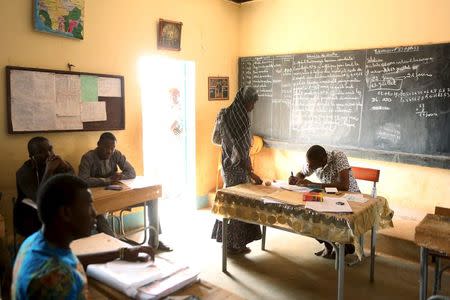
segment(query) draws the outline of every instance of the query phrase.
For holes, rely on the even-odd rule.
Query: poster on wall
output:
[[[83,39],[84,21],[84,0],[34,0],[34,26],[37,31],[45,32],[76,39]]]
[[[208,101],[223,100],[228,100],[229,98],[229,77],[208,77]]]

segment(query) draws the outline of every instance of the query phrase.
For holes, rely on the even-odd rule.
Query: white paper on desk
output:
[[[260,199],[262,199],[264,204],[282,204],[284,203],[276,199],[272,198],[269,196],[265,196]]]
[[[106,102],[102,101],[97,101],[99,102],[82,102],[81,107],[81,118],[82,122],[101,121],[105,121],[107,120],[106,111]]]
[[[98,96],[113,97],[120,97],[122,96],[121,91],[121,82],[119,78],[103,77],[99,77],[98,80]]]
[[[286,190],[297,192],[308,192],[312,190],[312,189],[307,187],[294,185],[291,185],[284,181],[277,181],[272,184],[272,185]]]
[[[155,181],[150,179],[150,178],[143,176],[136,176],[134,179],[122,180],[119,181],[124,184],[130,188],[135,189],[143,188],[155,185]]]
[[[120,291],[130,297],[135,298],[139,288],[157,280],[169,277],[179,271],[188,268],[185,265],[179,264],[164,258],[156,256],[154,263],[144,267],[142,267],[142,263],[136,262],[122,262],[119,269],[118,265],[109,263],[105,264],[93,264],[88,266],[86,271],[87,275],[104,283]],[[139,267],[135,266],[139,263]]]
[[[335,213],[342,212],[340,213],[348,212],[352,212],[352,209],[348,203],[347,200],[340,198],[324,197],[322,202],[311,201],[307,201],[305,207],[319,212],[337,212]]]
[[[140,300],[149,300],[160,299],[167,296],[188,285],[198,280],[199,272],[190,268],[186,268],[164,279],[156,281],[138,289],[138,293],[136,298]]]
[[[360,203],[364,203],[367,202],[367,199],[363,197],[365,196],[362,194],[345,194],[342,198],[346,199],[348,201],[356,202]]]

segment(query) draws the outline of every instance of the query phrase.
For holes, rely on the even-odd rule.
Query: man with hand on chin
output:
[[[29,158],[16,173],[17,200],[15,201],[13,216],[15,229],[22,236],[27,237],[36,231],[41,227],[41,223],[38,217],[35,202],[38,188],[49,178],[54,175],[60,173],[69,173],[73,175],[74,171],[71,165],[53,152],[53,146],[47,138],[40,136],[31,138],[27,146]],[[23,200],[28,199],[32,201],[27,205]]]

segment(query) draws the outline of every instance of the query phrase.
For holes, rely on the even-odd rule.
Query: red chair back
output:
[[[353,175],[356,178],[354,179],[369,181],[373,182],[372,195],[372,197],[376,197],[376,183],[379,182],[380,172],[380,170],[367,168],[357,167],[351,167]]]

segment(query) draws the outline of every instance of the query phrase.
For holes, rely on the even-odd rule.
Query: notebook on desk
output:
[[[88,266],[86,271],[87,275],[115,289],[132,298],[145,299],[159,299],[162,294],[167,295],[186,285],[196,280],[198,273],[194,271],[185,265],[177,263],[168,259],[156,255],[155,262],[133,262],[115,261],[104,264],[93,264]]]

